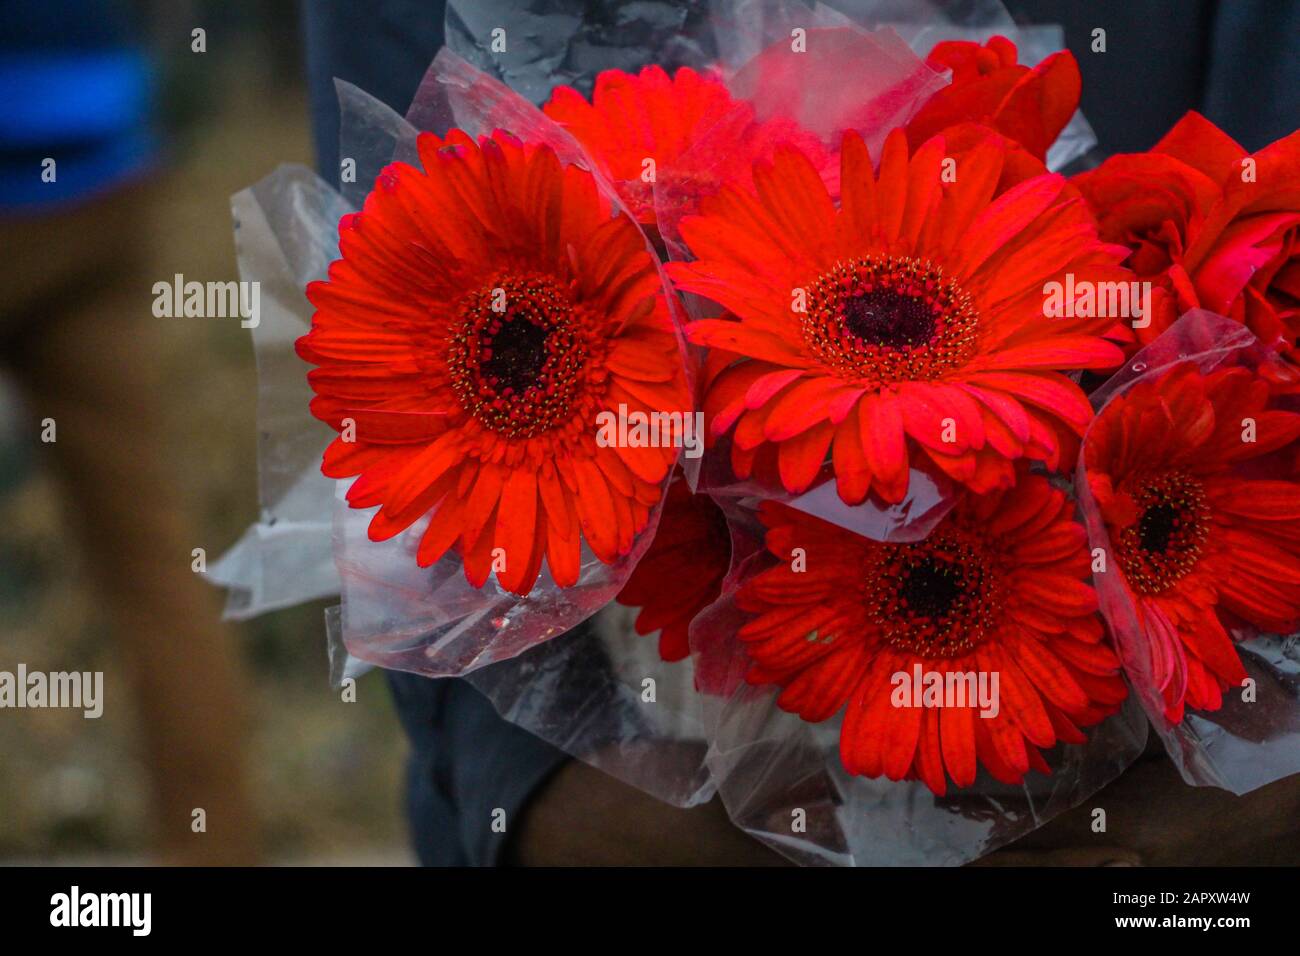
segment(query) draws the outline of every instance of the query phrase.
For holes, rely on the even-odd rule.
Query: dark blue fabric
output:
[[[1207,52],[1208,75],[1203,94],[1203,112],[1251,152],[1300,129],[1300,0],[1223,0],[1218,4]]]
[[[1079,61],[1083,82],[1081,108],[1098,135],[1100,149],[1108,154],[1147,150],[1189,109],[1200,111],[1252,152],[1300,127],[1300,0],[1093,0],[1002,0],[1017,21],[1027,23],[1059,23],[1065,28],[1066,42]],[[1091,52],[1093,30],[1106,30],[1106,53]]]
[[[384,0],[380,2],[358,2],[354,0],[304,0],[304,21],[309,92],[318,165],[325,180],[336,184],[339,178],[339,110],[333,83],[335,77],[349,82],[404,115],[423,76],[443,42],[445,3],[440,0]]]
[[[537,738],[500,718],[488,700],[465,682],[457,679],[430,679],[407,673],[389,671],[385,673],[412,750],[407,769],[407,809],[414,848],[421,864],[430,866],[489,865],[501,863],[509,840],[517,833],[520,814],[535,790],[566,758]],[[494,814],[504,822],[504,831],[493,827]]]

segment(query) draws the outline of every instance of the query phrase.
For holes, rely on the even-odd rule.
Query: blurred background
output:
[[[0,671],[104,671],[106,707],[98,721],[61,709],[0,710],[0,861],[408,862],[399,791],[404,742],[379,673],[360,678],[356,703],[344,703],[328,683],[322,602],[222,628],[215,625],[223,597],[190,571],[192,547],[215,560],[256,517],[256,378],[249,334],[235,318],[152,318],[153,284],[178,274],[201,281],[236,279],[228,197],[286,162],[312,163],[297,3],[287,0],[173,0],[151,3],[3,2],[0,89],[5,211],[0,246],[21,278],[50,271],[42,287],[0,297],[0,502]],[[83,407],[54,409],[43,379],[90,382],[98,358],[121,378],[159,385],[167,407],[150,422],[121,420],[132,398],[107,381],[87,388]],[[45,71],[90,69],[103,80],[30,118],[11,113],[14,89],[35,62]],[[131,580],[116,580],[111,569],[162,497],[180,518],[158,532],[173,553],[149,557]],[[50,114],[121,114],[121,128],[103,130],[104,148],[66,143]],[[41,155],[58,155],[60,188],[76,192],[45,208],[20,189],[17,180],[34,181]],[[82,250],[93,274],[71,278],[53,267],[88,233],[107,236],[107,247]],[[115,604],[149,601],[160,592],[170,602],[158,635],[140,634],[149,610]],[[32,341],[32,330],[54,322],[69,329],[46,356]],[[130,524],[85,533],[97,510],[115,504]],[[74,281],[100,289],[95,315],[65,294]],[[152,719],[165,710],[183,714],[182,726],[159,734]],[[99,404],[123,409],[117,421],[96,420],[86,409]],[[41,444],[41,421],[52,414],[58,425],[56,444]],[[168,654],[193,673],[191,680],[167,680]],[[190,808],[207,809],[207,834],[192,833]],[[105,477],[91,462],[125,454]],[[195,773],[204,751],[219,755],[214,767]],[[205,30],[205,52],[194,51],[194,28]],[[148,455],[165,467],[152,472],[137,456]],[[144,53],[143,72],[122,55]],[[105,350],[121,347],[122,361],[109,363]],[[155,479],[171,484],[168,492],[150,492]]]
[[[0,671],[103,671],[106,705],[98,721],[70,709],[0,709],[0,862],[411,863],[401,806],[405,744],[380,673],[362,676],[354,704],[329,687],[322,601],[241,624],[220,624],[221,595],[191,570],[192,548],[215,561],[256,517],[256,378],[249,334],[235,318],[154,318],[152,285],[177,275],[207,283],[237,279],[228,198],[286,162],[313,164],[299,3],[294,0],[0,0]],[[1300,125],[1299,4],[1291,0],[1005,0],[1018,21],[1061,24],[1084,73],[1083,109],[1107,151],[1147,149],[1187,108],[1199,108],[1253,151]],[[338,8],[330,55],[346,68],[373,70],[372,46],[350,41],[348,23],[368,23],[374,34],[440,7],[417,0],[305,0]],[[1110,53],[1091,56],[1092,31],[1100,23],[1110,32]],[[404,112],[411,91],[372,90]],[[413,51],[430,29],[397,36]],[[58,158],[56,182],[41,179],[48,158]],[[603,16],[616,23],[619,3],[602,0]],[[57,423],[57,441],[41,441],[46,419]],[[195,809],[206,811],[205,831],[193,829]]]

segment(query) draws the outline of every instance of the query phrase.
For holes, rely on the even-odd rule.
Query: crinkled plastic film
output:
[[[693,656],[674,662],[662,660],[655,635],[634,632],[635,608],[610,604],[579,628],[529,650],[515,658],[473,671],[466,677],[509,720],[569,754],[671,804],[685,807],[705,802],[717,792],[705,762],[709,743],[705,725],[706,695],[722,693],[736,683],[724,655],[704,641]],[[732,550],[745,551],[748,531],[728,522]]]
[[[256,230],[241,242],[241,275],[264,283],[263,324],[254,332],[262,390],[260,456],[265,516],[214,569],[213,578],[232,588],[232,612],[244,616],[334,593],[342,594],[336,634],[348,653],[363,661],[435,676],[458,674],[517,654],[576,625],[612,600],[654,535],[657,509],[630,552],[613,565],[604,565],[584,546],[579,582],[574,588],[560,589],[545,571],[528,597],[520,598],[499,588],[492,579],[478,590],[465,582],[460,559],[450,554],[430,568],[418,568],[414,550],[427,519],[388,542],[370,542],[365,528],[373,512],[351,510],[342,496],[349,482],[332,483],[319,474],[320,456],[332,433],[308,415],[307,367],[293,352],[294,340],[310,329],[311,308],[303,291],[307,283],[325,276],[329,261],[337,256],[338,217],[361,205],[375,176],[390,161],[417,161],[416,129],[459,127],[480,136],[502,127],[532,143],[550,144],[564,162],[585,163],[573,140],[523,99],[445,50],[436,59],[413,101],[408,121],[352,85],[337,82],[342,114],[340,196],[304,170],[282,170],[235,199],[237,227]],[[607,184],[600,186],[616,209],[619,201]]]
[[[721,501],[727,499],[765,498],[776,500],[874,540],[900,542],[921,540],[951,510],[959,491],[951,479],[938,470],[914,466],[910,469],[908,491],[902,502],[890,504],[871,493],[863,503],[854,506],[846,505],[839,497],[830,467],[826,466],[818,480],[806,491],[795,494],[762,483],[755,479],[737,480],[731,470],[730,453],[732,438],[728,435],[721,438],[704,454],[698,488]]]
[[[655,0],[633,3],[605,0],[577,5],[566,0],[449,0],[446,22],[447,47],[537,104],[543,102],[556,85],[570,85],[589,96],[597,73],[605,69],[635,70],[655,62],[670,72],[681,66],[735,70],[777,41],[789,42],[792,27],[823,28],[856,26],[872,30],[888,26],[922,59],[939,40],[965,39],[983,42],[993,35],[1005,35],[1019,47],[1021,62],[1031,66],[1064,47],[1064,33],[1058,25],[1017,25],[999,0],[834,0],[828,3],[806,3],[799,0]],[[1076,113],[1046,157],[1050,169],[1057,171],[1095,146],[1097,141],[1081,111]]]
[[[860,133],[876,156],[889,130],[905,122],[922,103],[948,82],[945,77],[922,62],[890,29],[869,32],[854,24],[822,26],[823,16],[809,14],[807,19],[794,16],[784,24],[811,24],[805,39],[816,55],[793,51],[789,29],[770,31],[784,37],[762,48],[727,75],[727,86],[738,103],[675,162],[660,164],[655,184],[656,216],[670,258],[690,259],[690,252],[680,238],[679,219],[696,211],[701,200],[717,190],[722,183],[749,189],[753,163],[770,159],[776,148],[789,143],[801,149],[818,168],[831,194],[838,195],[838,163],[835,155],[842,134],[849,129]],[[774,18],[755,15],[760,27]]]
[[[574,4],[560,0],[450,0],[446,41],[404,117],[352,86],[337,82],[342,112],[341,157],[355,162],[335,192],[304,170],[283,169],[235,199],[242,277],[263,280],[263,333],[254,332],[262,381],[262,520],[214,568],[212,576],[232,586],[231,613],[243,616],[337,592],[343,602],[325,613],[332,679],[336,683],[377,665],[434,676],[463,675],[508,719],[574,756],[671,804],[690,807],[719,795],[735,824],[798,863],[828,865],[963,863],[1016,839],[1113,780],[1143,749],[1147,721],[1137,700],[1088,732],[1088,743],[1048,751],[1051,777],[1031,773],[1021,787],[1005,786],[981,773],[973,786],[939,799],[920,783],[849,777],[838,762],[838,718],[812,725],[776,707],[776,689],[744,684],[748,660],[735,632],[746,617],[735,605],[735,591],[768,561],[753,514],[756,498],[772,491],[732,478],[725,439],[701,461],[682,460],[690,483],[711,490],[727,513],[735,550],[722,595],[691,626],[691,658],[674,664],[660,660],[653,638],[632,632],[632,611],[610,604],[654,536],[658,511],[623,560],[606,567],[584,548],[578,585],[559,589],[545,570],[528,598],[469,585],[455,556],[419,569],[414,554],[425,520],[382,544],[368,539],[370,512],[349,508],[343,497],[347,484],[322,478],[318,461],[333,432],[308,415],[307,367],[293,354],[293,341],[309,329],[312,310],[302,290],[337,254],[337,219],[360,205],[379,171],[390,161],[417,162],[416,131],[458,127],[479,136],[501,127],[591,170],[615,209],[623,209],[614,188],[577,143],[536,108],[559,83],[589,94],[598,71],[646,66],[718,68],[746,103],[728,118],[735,126],[774,116],[801,122],[827,146],[845,128],[859,129],[877,154],[884,134],[948,81],[920,61],[937,40],[1008,35],[1030,66],[1062,45],[1059,28],[1017,27],[996,0],[922,5],[898,0],[839,0],[832,4],[747,0]],[[914,469],[907,501],[846,508],[828,481],[799,496],[776,496],[794,507],[880,541],[921,539],[945,516],[955,496],[948,479]],[[730,132],[723,123],[691,154],[661,172],[654,197],[668,253],[683,257],[675,222],[698,196],[691,195]],[[762,57],[796,25],[826,32],[839,56],[799,77],[768,70]],[[1223,728],[1194,726],[1195,748],[1182,729],[1165,738],[1185,748],[1184,775],[1213,751],[1215,774],[1238,772],[1248,753],[1213,741]],[[1056,169],[1096,142],[1078,113],[1047,156]],[[1258,656],[1296,691],[1295,640],[1259,646]],[[843,99],[826,101],[827,67]],[[493,52],[496,29],[504,29],[505,50]],[[798,810],[806,825],[790,826]]]
[[[330,676],[330,686],[340,688],[345,680],[355,679],[373,668],[373,666],[352,656],[343,643],[341,629],[341,605],[334,605],[325,609],[326,645]]]
[[[834,0],[832,5],[857,22],[870,26],[890,26],[918,56],[924,57],[936,43],[945,40],[968,40],[982,43],[996,35],[1007,37],[1017,46],[1021,63],[1033,68],[1049,55],[1065,48],[1063,28],[1055,24],[1017,24],[999,0],[937,0],[927,3],[916,0]],[[1096,136],[1081,111],[1077,110],[1048,152],[1045,165],[1052,171],[1059,171],[1098,145]]]
[[[705,457],[702,485],[720,493],[733,521],[733,541],[750,541],[750,561],[738,555],[723,595],[691,628],[693,656],[689,664],[665,665],[654,656],[652,641],[629,634],[621,647],[588,633],[566,635],[505,662],[476,671],[469,678],[509,719],[576,756],[668,801],[682,805],[706,797],[711,788],[679,785],[684,773],[694,782],[697,724],[702,719],[710,740],[707,767],[734,822],[790,858],[803,863],[958,863],[977,857],[1022,835],[1111,781],[1138,755],[1145,741],[1145,720],[1135,703],[1092,731],[1087,746],[1062,746],[1051,757],[1057,773],[1014,789],[982,776],[971,791],[937,799],[923,785],[849,778],[839,767],[834,723],[812,726],[776,708],[774,691],[743,684],[746,659],[733,633],[743,617],[730,598],[760,556],[744,528],[745,497],[765,490],[726,479],[725,447]],[[631,70],[647,64],[709,66],[708,60],[667,56],[652,35],[642,47],[607,57],[586,22],[566,17],[559,4],[530,4],[528,46],[515,58],[486,56],[489,29],[506,14],[453,0],[448,34],[451,47],[539,102],[560,82],[589,92],[596,70],[613,67]],[[913,473],[913,495],[900,506],[847,509],[826,484],[791,502],[811,513],[886,540],[914,540],[927,534],[949,509],[953,493],[945,478]],[[719,62],[736,67],[787,35],[791,17],[808,10],[800,4],[713,4],[714,15],[729,14],[748,26],[745,33],[718,31]],[[635,674],[694,672],[698,702],[648,730],[634,681],[599,677],[620,660]],[[670,253],[686,254],[675,241],[675,218],[697,198],[677,191],[677,183],[698,184],[709,170],[681,165],[660,169],[655,191],[661,230]],[[896,37],[885,33],[874,39],[899,80],[925,75]],[[940,84],[916,83],[912,101],[878,113],[877,139],[891,124],[902,121]],[[677,784],[639,770],[647,749],[683,762]],[[838,26],[855,43],[868,34],[822,7],[815,22],[829,29]],[[713,142],[735,134],[722,123],[702,141],[696,155],[702,165],[717,161]],[[996,25],[1025,46],[1027,63],[1038,58],[1003,15]],[[807,832],[792,833],[791,812],[806,811]],[[560,704],[589,681],[591,692],[569,708]],[[476,8],[476,26],[452,19],[467,6]],[[707,51],[708,40],[691,40],[677,51]],[[922,56],[929,47],[918,30],[911,39]],[[879,90],[908,89],[905,83],[874,83]],[[734,128],[751,120],[739,110],[730,119]],[[768,101],[786,107],[789,98],[768,92]],[[756,89],[758,72],[741,76]],[[721,462],[724,475],[708,477]]]
[[[360,206],[375,176],[393,158],[413,159],[416,132],[400,115],[350,84],[336,81],[342,117],[338,190],[301,166],[283,166],[260,182],[231,198],[240,280],[260,283],[261,316],[252,333],[259,383],[259,494],[262,516],[212,568],[209,577],[228,589],[226,617],[240,619],[341,592],[333,555],[333,482],[320,473],[320,459],[334,432],[309,414],[311,394],[304,364],[294,350],[295,340],[309,331],[314,310],[304,294],[307,283],[326,278],[329,263],[338,256],[338,219]]]
[[[609,68],[633,71],[654,62],[671,71],[680,66],[701,67],[716,61],[717,51],[710,25],[710,4],[704,0],[640,0],[634,4],[615,0],[575,3],[564,0],[448,0],[446,23],[446,46],[484,72],[497,77],[528,100],[541,104],[556,85],[571,85],[589,96],[596,74]]]
[[[259,487],[261,517],[210,570],[211,579],[229,588],[227,617],[244,618],[339,592],[338,578],[332,561],[330,508],[333,495],[332,482],[319,473],[320,456],[334,433],[307,411],[311,395],[303,364],[294,351],[294,341],[309,330],[312,310],[303,290],[308,282],[324,277],[329,263],[337,254],[337,220],[350,209],[341,197],[310,171],[299,166],[282,166],[267,178],[232,197],[238,265],[241,280],[260,284],[259,323],[251,329],[258,367]]]
[[[822,10],[801,15],[782,9],[753,14],[755,35],[782,37],[741,66],[729,82],[741,103],[677,163],[662,167],[654,190],[659,228],[671,257],[688,260],[690,252],[680,240],[679,220],[694,211],[704,193],[723,179],[714,168],[734,151],[727,146],[738,139],[736,130],[748,122],[782,122],[812,138],[833,167],[833,146],[846,129],[858,131],[877,153],[887,131],[905,120],[947,80],[920,61],[890,29],[870,33],[855,24],[815,26],[843,22]],[[913,469],[907,499],[893,506],[871,496],[861,506],[849,507],[838,499],[829,467],[810,490],[796,495],[749,480],[739,482],[730,470],[730,436],[723,436],[704,456],[698,487],[720,497],[763,496],[773,498],[858,533],[882,540],[904,541],[922,539],[950,508],[956,493],[950,479],[934,470]],[[808,42],[817,44],[817,58],[791,52],[789,40],[791,24],[814,23]],[[850,92],[831,105],[818,92],[829,87]],[[832,193],[837,192],[836,174],[827,166],[822,175]],[[765,140],[767,156],[782,138]],[[697,317],[708,308],[692,299]]]
[[[713,675],[705,694],[704,717],[711,743],[707,764],[732,821],[771,848],[804,865],[956,865],[973,860],[1021,837],[1110,783],[1141,754],[1146,741],[1146,720],[1140,706],[1130,698],[1119,712],[1088,730],[1086,744],[1062,745],[1044,753],[1053,775],[1030,772],[1019,787],[1000,783],[981,769],[974,785],[937,797],[920,781],[894,781],[847,775],[840,762],[838,744],[841,714],[815,725],[777,707],[777,688],[746,685],[747,655],[736,633],[748,617],[734,602],[739,587],[772,563],[760,544],[762,531],[746,501],[727,501],[729,521],[747,533],[732,538],[737,550],[720,598],[694,620],[690,631],[697,673]]]
[[[467,583],[460,560],[453,555],[425,568],[418,567],[414,555],[428,518],[386,542],[370,542],[366,529],[374,510],[351,509],[342,496],[347,486],[341,481],[335,504],[336,531],[335,552],[342,584],[342,640],[351,654],[377,665],[432,676],[454,676],[509,658],[574,627],[613,599],[652,539],[658,516],[657,509],[629,553],[612,566],[601,563],[584,544],[578,583],[571,587],[559,588],[545,568],[527,598],[512,595],[491,580],[481,589]]]
[[[502,716],[568,753],[668,803],[684,807],[705,803],[716,792],[705,765],[707,745],[703,723],[703,701],[695,688],[692,661],[668,663],[659,658],[656,642],[633,632],[634,610],[610,604],[580,628],[535,647],[512,659],[474,671],[467,679],[493,703]]]
[[[858,131],[876,156],[889,130],[904,124],[923,101],[946,84],[943,77],[914,55],[891,28],[868,32],[855,25],[819,27],[815,19],[804,40],[811,52],[795,52],[788,37],[766,47],[731,75],[728,82],[735,96],[752,104],[760,120],[787,119],[819,138],[827,147],[835,148],[844,130]]]
[[[1088,797],[1119,776],[1141,753],[1147,728],[1140,707],[1129,701],[1121,712],[1091,731],[1087,745],[1064,745],[1048,756],[1053,775],[1030,774],[1020,787],[997,782],[982,771],[972,787],[938,798],[919,782],[856,777],[845,774],[837,758],[838,719],[814,726],[776,708],[774,691],[748,687],[725,705],[714,735],[709,765],[732,821],[758,839],[797,862],[808,865],[894,866],[899,865],[961,865],[1015,841]],[[791,824],[799,818],[807,831],[799,833]]]
[[[340,154],[339,189],[351,208],[360,209],[383,168],[392,162],[403,162],[419,166],[416,142],[419,130],[394,110],[351,83],[336,79],[335,86],[340,112]]]
[[[1227,628],[1246,671],[1256,686],[1256,700],[1247,701],[1239,688],[1225,691],[1221,710],[1207,712],[1188,709],[1182,722],[1172,726],[1165,717],[1161,692],[1154,677],[1151,643],[1143,637],[1137,614],[1113,568],[1111,573],[1095,575],[1099,598],[1134,691],[1185,780],[1190,784],[1219,787],[1241,794],[1300,771],[1300,634],[1272,634],[1241,622]],[[1179,366],[1191,364],[1204,374],[1234,366],[1257,369],[1277,361],[1243,325],[1206,311],[1191,311],[1130,359],[1126,366],[1089,397],[1100,416],[1111,400],[1139,383],[1152,382]],[[1088,473],[1081,455],[1076,485],[1088,528],[1091,545],[1111,555],[1112,544],[1088,484]],[[1279,453],[1276,462],[1296,453],[1295,444]],[[1296,399],[1281,399],[1290,410],[1296,410]]]
[[[546,568],[526,598],[509,594],[492,581],[476,589],[465,580],[461,559],[450,554],[428,568],[419,568],[414,555],[428,518],[388,541],[370,542],[366,529],[374,510],[352,510],[343,498],[344,482],[334,500],[336,561],[342,581],[341,635],[350,653],[374,664],[434,676],[459,675],[485,665],[509,659],[576,626],[614,598],[654,535],[658,509],[629,552],[610,566],[598,561],[584,543],[579,578],[574,587],[559,588]],[[414,129],[441,131],[456,127],[474,136],[486,136],[501,128],[529,143],[550,145],[562,162],[591,166],[571,137],[520,96],[446,49],[439,53],[422,82],[403,122],[356,90],[340,85],[345,131],[352,129],[359,155],[358,169],[383,168],[364,153],[374,149],[397,157],[413,154]],[[614,190],[597,177],[597,184],[615,209],[622,209]]]

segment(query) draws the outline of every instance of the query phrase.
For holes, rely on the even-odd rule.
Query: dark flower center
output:
[[[945,616],[951,612],[963,592],[963,577],[961,568],[949,562],[940,561],[930,557],[924,557],[908,569],[899,588],[900,602],[914,614],[932,618]]]
[[[572,419],[574,403],[580,390],[588,351],[581,337],[582,324],[567,290],[551,277],[527,274],[506,274],[467,296],[460,305],[460,321],[454,324],[446,362],[453,389],[464,408],[488,428],[512,438],[530,438]]]
[[[517,319],[508,315],[495,333],[490,326],[483,339],[483,346],[480,350],[480,369],[486,379],[501,390],[510,389],[518,393],[536,385],[547,362],[546,346],[550,330],[525,319]]]
[[[1180,510],[1173,505],[1168,503],[1160,503],[1147,508],[1139,520],[1138,538],[1143,551],[1163,554],[1167,551],[1180,522]]]
[[[942,270],[927,260],[901,256],[872,256],[838,262],[806,287],[802,314],[797,295],[794,306],[807,346],[836,376],[868,386],[890,382],[931,380],[965,363],[975,351],[978,319],[971,297],[942,274]]]
[[[897,649],[926,656],[953,657],[966,653],[982,642],[993,629],[1001,604],[1001,589],[993,561],[975,538],[961,530],[938,530],[923,542],[887,546],[880,551],[880,558],[867,571],[867,600],[869,613],[887,641]]]
[[[1140,511],[1137,521],[1114,534],[1117,555],[1130,585],[1140,593],[1160,593],[1189,572],[1200,558],[1209,528],[1209,511],[1203,487],[1196,478],[1185,472],[1175,471],[1152,475],[1144,475],[1124,483],[1123,489],[1131,495]]]
[[[920,298],[902,294],[891,289],[882,289],[857,295],[846,300],[844,326],[851,334],[869,343],[894,348],[915,347],[926,343],[932,338],[935,324],[935,315],[931,308]]]

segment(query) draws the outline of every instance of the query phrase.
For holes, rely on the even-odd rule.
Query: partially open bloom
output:
[[[679,478],[670,485],[654,540],[618,596],[619,603],[641,609],[635,621],[636,632],[646,635],[659,631],[659,654],[666,661],[682,660],[690,653],[688,634],[691,622],[700,611],[717,599],[730,562],[731,542],[725,515],[708,494],[692,494],[686,480]]]
[[[1284,463],[1271,466],[1281,477],[1263,477],[1259,468],[1267,457],[1300,437],[1300,414],[1270,408],[1268,383],[1245,368],[1229,368],[1206,375],[1188,364],[1116,396],[1099,414],[1084,443],[1083,456],[1090,491],[1104,520],[1116,563],[1149,649],[1153,678],[1165,701],[1165,716],[1175,724],[1182,719],[1185,705],[1198,710],[1218,710],[1224,692],[1247,677],[1224,623],[1224,612],[1257,627],[1286,632],[1300,620],[1300,484]]]
[[[571,87],[557,87],[543,108],[546,115],[568,131],[579,141],[614,185],[634,217],[646,227],[656,226],[655,185],[661,175],[689,179],[689,183],[675,182],[673,196],[692,205],[700,196],[712,193],[724,183],[747,183],[754,160],[769,156],[777,143],[798,142],[806,151],[821,155],[817,140],[786,118],[758,121],[750,104],[734,99],[720,76],[683,67],[671,77],[660,67],[652,64],[634,75],[615,69],[598,74],[590,102]],[[677,164],[707,137],[707,148],[690,158],[682,169]]]
[[[1300,334],[1300,133],[1293,134],[1252,155],[1201,115],[1191,111],[1148,153],[1119,155],[1072,179],[1095,211],[1103,238],[1131,248],[1127,264],[1141,279],[1153,281],[1158,303],[1151,326],[1138,332],[1141,342],[1155,337],[1188,309],[1204,308],[1246,324],[1261,341],[1278,347],[1295,364],[1300,364],[1297,339]]]
[[[1030,768],[1051,772],[1039,751],[1061,742],[1083,743],[1083,729],[1115,711],[1126,695],[1117,658],[1104,639],[1094,591],[1087,582],[1090,571],[1086,532],[1074,519],[1074,503],[1041,476],[1022,474],[1014,489],[983,496],[967,495],[925,541],[905,544],[879,543],[769,500],[761,505],[767,548],[780,562],[749,580],[736,596],[740,607],[754,616],[739,633],[753,662],[749,682],[780,685],[779,706],[812,722],[827,720],[845,707],[840,737],[841,760],[850,773],[891,779],[920,778],[936,795],[945,793],[949,777],[958,788],[972,785],[980,763],[999,781],[1018,784]],[[921,703],[897,691],[918,673],[939,675],[942,688],[966,687],[965,696]],[[976,701],[976,687],[993,689],[994,700]]]
[[[1081,78],[1077,63],[1070,51],[1056,51],[1034,68],[1019,64],[1016,44],[1003,36],[994,36],[985,44],[968,41],[944,41],[936,44],[925,61],[933,68],[952,70],[952,83],[936,92],[907,124],[908,141],[915,148],[946,128],[964,122],[978,122],[1017,142],[1040,161],[1078,108],[1081,91]]]
[[[570,586],[578,580],[583,541],[606,564],[627,553],[657,502],[677,450],[666,447],[604,447],[597,442],[598,416],[620,408],[630,415],[687,411],[689,404],[680,351],[656,264],[635,224],[615,215],[587,171],[562,164],[547,146],[525,146],[502,131],[480,142],[454,130],[445,140],[426,133],[418,141],[421,169],[398,163],[386,167],[361,211],[340,221],[340,259],[331,265],[328,280],[309,285],[308,296],[317,309],[311,332],[298,341],[298,355],[320,367],[309,373],[313,414],[342,433],[325,452],[323,471],[332,478],[356,477],[346,497],[353,508],[379,508],[368,526],[372,540],[387,540],[427,516],[416,559],[427,566],[452,548],[462,556],[468,581],[481,587],[494,571],[503,588],[525,595],[537,580],[544,558],[557,585]]]
[[[841,200],[837,209],[812,163],[795,149],[779,149],[774,162],[755,166],[755,191],[728,188],[703,202],[700,216],[684,218],[680,230],[697,260],[667,267],[679,288],[711,299],[737,318],[695,321],[688,330],[691,341],[742,356],[710,385],[703,410],[714,437],[733,430],[731,456],[736,476],[779,481],[789,492],[801,492],[817,481],[830,451],[839,494],[847,504],[862,503],[870,490],[891,503],[906,497],[911,465],[921,456],[954,479],[981,493],[1011,484],[1017,458],[1067,466],[1092,410],[1078,387],[1058,370],[1113,368],[1123,356],[1103,335],[1116,320],[1087,307],[1048,317],[1045,290],[1069,273],[1077,289],[1129,276],[1117,264],[1125,250],[1099,242],[1088,208],[1056,175],[1033,176],[997,195],[1007,155],[1005,140],[994,135],[966,149],[956,176],[945,176],[946,138],[936,136],[910,156],[904,134],[895,130],[884,144],[878,175],[859,136],[846,134],[841,150]]]

